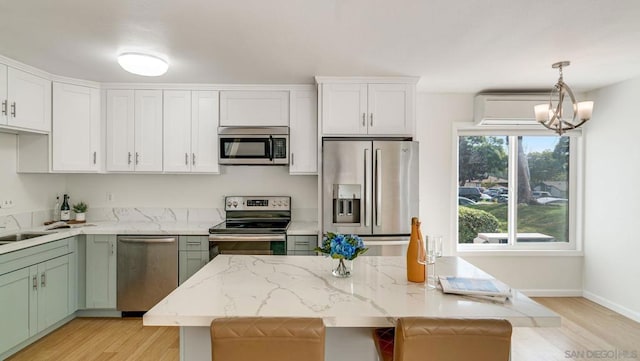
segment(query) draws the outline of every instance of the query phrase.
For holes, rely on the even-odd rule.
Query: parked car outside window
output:
[[[474,201],[468,198],[464,197],[458,197],[458,204],[464,206],[475,205],[478,204]]]
[[[552,196],[549,192],[543,191],[532,191],[532,197],[535,199],[543,197],[552,197]]]
[[[479,189],[476,187],[459,187],[459,196],[467,198],[476,202],[481,200],[481,193]]]

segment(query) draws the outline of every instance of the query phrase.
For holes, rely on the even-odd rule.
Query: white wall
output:
[[[585,248],[584,291],[585,296],[640,322],[640,261],[640,244],[638,222],[640,215],[640,197],[633,187],[640,177],[640,125],[637,114],[637,104],[640,93],[640,77],[622,83],[601,89],[593,93],[594,107],[593,117],[586,125],[585,213]]]
[[[222,175],[209,175],[163,174],[159,175],[139,174],[76,174],[67,176],[67,189],[74,203],[81,200],[93,207],[163,207],[186,208],[223,208],[223,196],[228,195],[287,195],[292,197],[292,205],[294,217],[300,216],[298,210],[313,209],[313,218],[317,207],[317,176],[289,176],[288,167],[272,166],[234,166],[232,167],[222,167]],[[107,192],[113,195],[113,201],[107,201]]]
[[[420,143],[420,215],[423,226],[423,234],[438,234],[444,236],[444,254],[455,254],[455,201],[457,193],[455,147],[455,136],[452,132],[452,124],[456,122],[472,122],[474,94],[447,94],[419,93],[417,97],[417,139]],[[530,295],[573,296],[582,294],[582,271],[583,256],[492,256],[476,255],[463,257],[487,272]]]
[[[65,175],[41,174],[16,174],[16,146],[17,136],[12,134],[0,133],[0,200],[11,199],[14,203],[15,207],[6,209],[0,209],[0,216],[34,211],[52,209],[55,202],[56,193],[62,193],[65,189]]]

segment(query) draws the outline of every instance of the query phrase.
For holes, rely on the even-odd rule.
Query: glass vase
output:
[[[350,261],[340,258],[342,259],[338,259],[338,261],[337,265],[332,271],[333,276],[340,278],[346,278],[351,277],[352,265],[352,261]]]

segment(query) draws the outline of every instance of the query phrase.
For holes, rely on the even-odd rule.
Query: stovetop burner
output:
[[[286,233],[286,231],[291,219],[290,204],[290,197],[271,197],[267,196],[255,197],[235,197],[225,197],[225,201],[226,221],[214,226],[209,229],[209,234],[266,234]]]

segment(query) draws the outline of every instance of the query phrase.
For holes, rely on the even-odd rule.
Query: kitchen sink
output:
[[[27,233],[22,233],[12,234],[0,237],[0,245],[9,243],[19,241],[30,239],[51,234],[56,232],[29,232]]]

